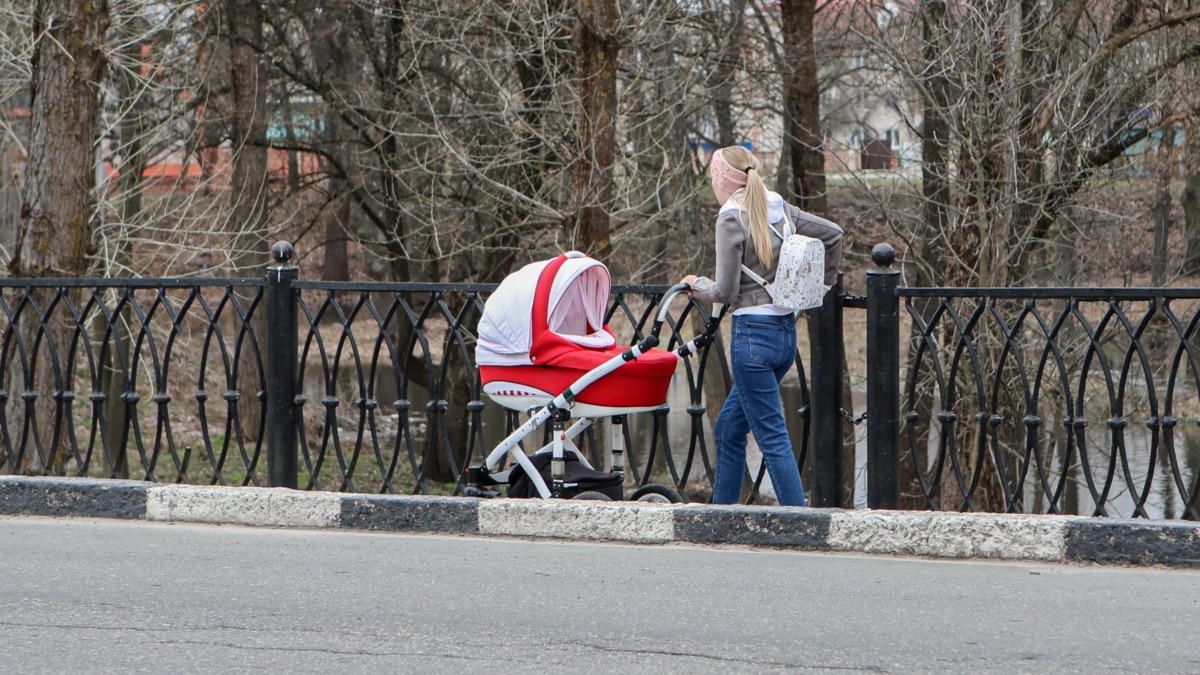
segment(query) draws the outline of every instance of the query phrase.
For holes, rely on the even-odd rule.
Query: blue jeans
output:
[[[784,421],[779,384],[796,359],[795,316],[733,315],[731,358],[734,384],[716,421],[717,465],[713,493],[713,504],[729,504],[738,503],[746,462],[747,433],[753,433],[760,449],[779,503],[783,505],[805,506],[806,502],[798,468]]]

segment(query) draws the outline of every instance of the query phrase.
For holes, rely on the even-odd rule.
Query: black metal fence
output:
[[[0,472],[115,477],[199,484],[292,486],[309,489],[379,493],[458,494],[462,475],[522,420],[483,397],[473,360],[474,330],[492,285],[305,281],[282,257],[264,279],[8,280],[0,283]],[[1111,288],[900,289],[889,246],[879,246],[863,298],[832,292],[824,307],[807,314],[808,338],[786,383],[789,424],[812,505],[1003,511],[1195,519],[1200,475],[1200,290]],[[720,336],[715,345],[680,367],[666,406],[623,424],[630,481],[672,483],[696,499],[704,499],[715,467],[710,423],[731,382]],[[849,467],[843,460],[843,313],[866,309],[866,434]],[[621,340],[631,344],[642,338],[667,287],[616,285],[606,320]],[[677,345],[700,331],[703,308],[689,300],[671,308],[663,347]],[[583,443],[601,463],[606,427]],[[864,474],[859,497],[847,499],[843,484]]]
[[[264,298],[263,280],[58,280],[7,280],[1,289],[0,310],[4,322],[0,352],[0,470],[17,473],[134,477],[174,483],[203,475],[207,466],[211,482],[250,483],[261,461],[262,441],[242,432],[247,427],[262,428],[263,416],[241,401],[243,393],[258,394],[264,389],[261,367],[263,352],[250,328]]]
[[[0,472],[115,477],[196,484],[289,486],[305,489],[379,493],[458,494],[464,467],[477,462],[520,421],[518,413],[503,410],[483,396],[474,364],[474,329],[493,284],[305,282],[280,248],[278,262],[263,279],[9,280],[0,283],[2,347],[0,351]],[[624,426],[627,471],[633,483],[665,482],[703,499],[715,467],[707,401],[721,401],[731,383],[719,337],[716,346],[684,362],[673,383],[668,406],[631,417]],[[642,338],[667,287],[615,285],[606,320],[620,339],[632,343]],[[689,300],[672,307],[661,345],[669,349],[694,336],[704,323],[700,306]],[[801,395],[793,430],[800,465],[808,458],[808,376],[799,354],[793,386]],[[584,449],[602,462],[605,428],[584,440]],[[752,481],[756,489],[764,478],[761,469]]]
[[[868,273],[868,345],[868,420],[868,472],[871,506],[1196,519],[1200,453],[1200,288],[897,288],[890,248],[882,245],[875,250],[877,268]]]

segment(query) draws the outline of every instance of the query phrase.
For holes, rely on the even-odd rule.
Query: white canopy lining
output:
[[[549,329],[584,347],[601,349],[615,344],[613,336],[603,329],[603,321],[611,288],[610,274],[603,264],[578,252],[571,252],[558,271],[552,284],[548,307]],[[528,358],[533,338],[532,314],[538,279],[543,269],[549,264],[549,260],[528,264],[505,278],[497,289],[488,299],[479,326],[475,361],[480,365],[528,365],[533,362]]]

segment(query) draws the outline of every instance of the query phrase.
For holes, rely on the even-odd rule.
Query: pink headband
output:
[[[711,174],[717,188],[728,194],[732,194],[745,187],[747,180],[747,172],[735,169],[725,160],[723,149],[718,149],[713,154],[710,166]]]

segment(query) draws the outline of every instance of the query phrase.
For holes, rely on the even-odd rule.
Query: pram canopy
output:
[[[482,383],[489,395],[523,396],[530,388],[553,395],[562,392],[581,376],[624,351],[603,321],[612,285],[609,271],[602,263],[579,252],[570,252],[549,260],[531,263],[506,277],[487,301],[479,324],[476,353]],[[657,349],[648,351],[578,393],[579,402],[617,409],[662,405],[678,360],[675,353]]]
[[[477,365],[530,365],[536,362],[538,354],[534,352],[534,341],[541,328],[547,329],[572,343],[588,349],[605,349],[616,344],[615,338],[603,323],[611,288],[611,278],[608,270],[602,263],[579,252],[566,253],[549,282],[545,324],[536,328],[534,322],[539,280],[547,268],[559,260],[553,259],[530,263],[505,278],[487,301],[478,328],[476,359]]]

